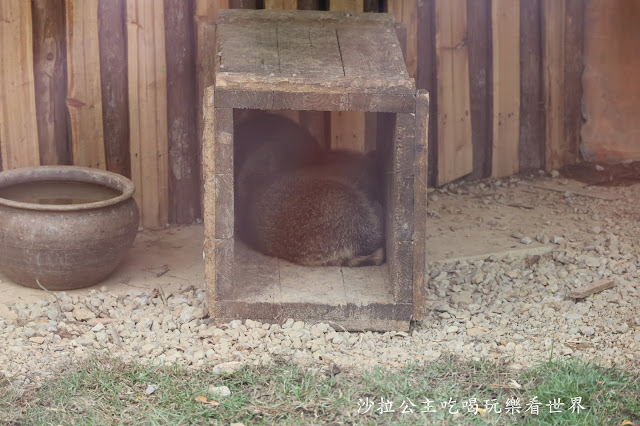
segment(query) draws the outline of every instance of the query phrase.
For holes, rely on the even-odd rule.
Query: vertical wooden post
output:
[[[565,57],[565,0],[543,0],[543,68],[546,120],[546,167],[549,171],[562,167],[564,153],[568,151],[565,135],[564,119],[565,115],[564,95]]]
[[[42,165],[72,164],[72,160],[67,119],[67,108],[65,103],[66,89],[66,40],[64,0],[32,0],[34,64],[34,75],[35,83],[37,120],[40,160]]]
[[[518,150],[520,98],[520,66],[519,43],[520,29],[519,2],[512,0],[492,0],[492,35],[493,57],[493,130],[492,177],[501,177],[510,175],[518,172],[519,161]]]
[[[491,0],[467,0],[467,15],[468,35],[467,40],[469,55],[470,98],[472,131],[473,159],[473,170],[470,176],[476,178],[484,178],[491,175],[492,151],[492,124],[491,120],[493,104],[492,87],[492,57],[491,52],[492,48],[491,25]]]
[[[200,167],[200,149],[198,141],[196,125],[197,97],[197,84],[194,78],[196,71],[194,44],[195,36],[192,3],[181,0],[164,0],[165,14],[167,81],[167,109],[169,161],[169,221],[173,223],[186,224],[193,223],[200,215],[200,194],[201,190]]]
[[[106,166],[108,170],[131,178],[130,139],[129,106],[128,97],[127,50],[126,23],[126,0],[98,1],[98,32],[100,48],[101,84],[103,119],[103,129],[105,145]]]
[[[520,0],[520,48],[521,78],[520,90],[521,94],[519,146],[519,171],[537,170],[544,167],[545,161],[545,131],[544,98],[542,63],[542,43],[541,0]]]
[[[405,25],[407,36],[405,61],[409,75],[413,78],[417,78],[418,58],[418,19],[417,0],[388,0],[388,12],[394,14],[396,22],[401,22]]]
[[[330,113],[330,126],[331,138],[330,145],[331,149],[343,149],[363,152],[366,150],[365,139],[365,113],[358,111],[337,111]],[[330,0],[329,5],[331,11],[350,11],[363,12],[363,0]]]
[[[162,3],[151,0],[127,0],[128,69],[129,97],[131,138],[130,142],[132,177],[137,189],[135,197],[141,210],[141,224],[145,227],[163,227],[167,223],[168,213],[168,158],[167,135],[166,74],[164,26],[164,12]]]
[[[468,48],[465,42],[467,34],[466,0],[436,0],[436,36],[438,111],[438,185],[442,185],[470,173],[473,169],[470,109],[469,78],[468,67]]]
[[[438,122],[437,81],[436,77],[437,71],[436,49],[435,0],[418,0],[418,61],[417,80],[416,82],[418,89],[426,89],[429,93],[429,110],[428,157],[427,184],[432,186],[437,184],[438,167],[438,154],[437,150],[438,146]]]
[[[265,9],[297,9],[297,0],[265,0]]]
[[[103,132],[99,45],[97,2],[88,2],[80,0],[66,0],[67,44],[68,90],[66,103],[69,109],[72,146],[73,150],[73,164],[80,166],[92,167],[105,169],[106,165]]]
[[[0,151],[2,155],[2,170],[21,167],[36,166],[40,164],[36,115],[35,94],[35,87],[33,73],[33,56],[31,4],[22,0],[2,0],[0,4],[0,100]]]
[[[582,104],[583,90],[582,77],[584,69],[584,32],[586,4],[583,0],[566,0],[565,49],[565,72],[564,79],[565,101],[565,135],[567,146],[567,150],[563,158],[564,164],[575,164],[578,158],[581,137],[582,117]]]
[[[428,156],[428,144],[429,96],[426,91],[420,90],[417,94],[415,120],[416,120],[415,149],[414,190],[414,222],[413,294],[413,320],[423,320],[425,313],[425,274],[427,270],[426,247],[427,223],[427,178]]]

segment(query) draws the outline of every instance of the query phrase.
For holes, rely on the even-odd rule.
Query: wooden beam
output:
[[[582,117],[582,104],[583,90],[582,77],[584,69],[584,32],[586,4],[583,0],[566,0],[565,15],[566,19],[565,30],[565,67],[564,72],[565,108],[565,134],[567,149],[563,158],[563,165],[575,164],[579,156],[579,149],[581,137]]]
[[[418,7],[417,0],[388,0],[388,12],[394,14],[396,22],[405,24],[407,35],[405,61],[409,75],[413,78],[417,78],[418,58]]]
[[[136,186],[136,200],[141,210],[141,226],[154,228],[166,226],[168,217],[168,157],[167,134],[166,77],[164,18],[163,4],[152,0],[127,0],[128,70],[129,97],[131,137],[130,143],[132,178]]]
[[[167,71],[167,107],[169,166],[169,223],[189,224],[201,217],[200,200],[201,189],[200,168],[200,146],[198,142],[196,125],[197,97],[197,83],[193,78],[196,73],[195,34],[195,25],[192,18],[194,11],[191,3],[180,0],[164,0],[165,14],[166,57]]]
[[[426,89],[429,93],[428,156],[427,185],[432,186],[437,184],[438,146],[438,131],[437,124],[438,120],[437,105],[437,80],[436,78],[437,64],[435,48],[436,27],[435,22],[435,0],[423,0],[418,8],[418,50],[420,53],[418,56],[418,65],[416,85],[418,89]]]
[[[102,103],[106,164],[108,170],[131,178],[130,135],[128,87],[126,20],[126,13],[125,0],[98,1],[98,32],[100,48],[101,82]]]
[[[40,165],[35,98],[35,86],[33,72],[33,53],[31,4],[22,0],[2,0],[0,4],[0,100],[0,150],[2,157],[2,170]]]
[[[468,33],[467,40],[469,56],[470,97],[472,132],[473,158],[473,170],[470,177],[477,178],[484,178],[491,175],[492,153],[492,122],[491,122],[493,103],[492,57],[491,52],[492,47],[491,26],[491,0],[467,0],[467,19]]]
[[[438,185],[442,185],[469,174],[473,169],[473,151],[471,132],[468,54],[468,48],[465,42],[467,34],[466,0],[436,0],[436,38],[438,109]]]
[[[543,0],[543,12],[542,16],[543,28],[543,69],[546,121],[546,154],[546,169],[550,171],[562,167],[564,154],[568,149],[565,133],[564,121],[565,115],[564,95],[565,57],[565,0]]]
[[[265,9],[297,9],[298,5],[297,4],[297,0],[265,0]]]
[[[520,64],[519,45],[520,29],[519,2],[512,0],[492,0],[492,36],[493,58],[493,125],[492,176],[496,178],[510,175],[518,172],[519,162],[518,150],[520,97]]]
[[[521,76],[520,91],[521,95],[520,116],[519,150],[519,171],[525,171],[544,169],[545,157],[545,130],[544,97],[542,63],[542,41],[541,0],[520,0],[520,52]]]
[[[64,0],[32,0],[34,76],[35,82],[37,121],[40,161],[42,165],[72,164],[71,147],[67,122],[67,108],[65,103],[66,89],[66,37]]]
[[[106,169],[106,164],[103,133],[102,108],[99,47],[97,2],[88,2],[80,0],[66,0],[67,44],[68,90],[66,102],[69,109],[73,160],[73,165]]]
[[[365,113],[358,111],[338,111],[330,113],[330,132],[331,136],[330,145],[331,149],[343,149],[362,152],[366,151],[365,134]],[[330,11],[350,11],[363,12],[363,0],[329,0]]]

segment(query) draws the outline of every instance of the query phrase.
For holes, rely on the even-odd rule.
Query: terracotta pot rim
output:
[[[106,207],[118,204],[131,198],[135,191],[135,185],[130,179],[118,174],[99,169],[76,166],[39,166],[14,169],[0,172],[0,188],[30,182],[48,182],[57,181],[90,183],[105,186],[121,192],[119,196],[95,202],[79,204],[59,205],[41,204],[22,202],[6,199],[0,197],[0,205],[26,210],[67,212],[88,210]]]

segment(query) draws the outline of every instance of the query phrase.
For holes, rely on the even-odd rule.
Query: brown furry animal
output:
[[[384,222],[380,199],[378,175],[374,156],[344,151],[322,152],[308,134],[296,124],[279,116],[270,127],[267,122],[259,138],[248,141],[243,138],[235,142],[248,145],[236,149],[240,154],[237,171],[236,206],[244,210],[235,219],[240,221],[239,236],[253,248],[265,254],[275,256],[301,265],[352,266],[377,265],[384,261]],[[289,132],[280,137],[283,131]]]

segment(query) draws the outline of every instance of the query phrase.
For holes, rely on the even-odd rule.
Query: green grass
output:
[[[115,425],[124,424],[157,425],[228,424],[234,422],[249,424],[328,424],[332,423],[378,425],[458,424],[489,425],[529,424],[538,425],[619,425],[623,420],[640,421],[640,376],[577,361],[546,362],[520,373],[510,370],[507,363],[461,361],[454,358],[423,365],[412,364],[402,368],[378,368],[365,373],[341,371],[335,366],[324,364],[325,369],[319,372],[280,362],[267,367],[247,367],[231,375],[217,376],[210,373],[208,368],[193,371],[178,367],[154,367],[123,363],[115,359],[96,358],[71,366],[58,377],[40,388],[17,398],[6,381],[0,383],[0,424],[41,425]],[[522,410],[534,395],[541,403],[539,415],[507,413],[505,405],[508,398],[519,398]],[[485,400],[497,399],[501,413],[468,413],[467,401],[475,397],[480,408],[484,408]],[[207,393],[210,385],[227,385],[232,391],[230,396],[217,398]],[[559,398],[565,405],[562,413],[549,413],[548,401]],[[580,397],[585,410],[577,414],[569,410],[571,398]],[[422,413],[426,397],[431,401],[436,413]],[[220,403],[214,406],[195,400],[201,395]],[[391,401],[394,412],[380,413],[386,401]],[[145,392],[149,383],[157,384],[157,390],[148,396]],[[440,403],[451,400],[452,413]],[[359,414],[366,406],[370,408],[367,414]],[[405,408],[414,412],[401,413]]]

